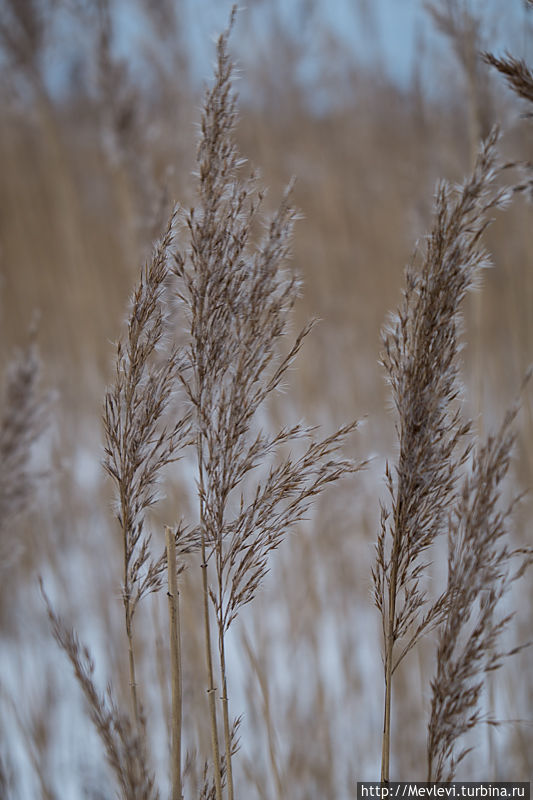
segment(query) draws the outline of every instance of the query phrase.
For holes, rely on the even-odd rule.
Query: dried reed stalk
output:
[[[207,561],[206,539],[204,525],[202,525],[201,544],[202,595],[203,599],[203,617],[206,663],[208,683],[207,691],[208,695],[212,753],[213,759],[214,781],[216,800],[222,800],[222,768],[220,754],[217,724],[216,701],[216,688],[214,682],[214,675],[209,612],[209,589],[207,571],[208,566]]]
[[[521,646],[504,653],[499,646],[500,637],[514,615],[497,616],[498,605],[514,581],[522,575],[532,560],[532,549],[509,550],[506,534],[507,524],[513,505],[502,510],[499,503],[502,483],[508,472],[512,447],[516,438],[511,426],[518,409],[518,404],[507,414],[498,432],[479,448],[474,457],[471,473],[465,478],[458,504],[450,516],[448,574],[448,605],[444,624],[440,632],[437,656],[437,672],[432,684],[432,701],[428,732],[428,781],[452,781],[458,765],[469,751],[469,747],[457,752],[457,743],[461,736],[478,724],[482,719],[479,707],[484,674],[500,668],[505,658],[519,652]]]
[[[170,528],[166,526],[166,545],[168,572],[169,635],[170,639],[172,712],[171,725],[171,754],[172,800],[182,800],[181,757],[182,722],[182,685],[179,593],[177,577],[176,544],[175,536]]]
[[[253,247],[252,229],[263,194],[254,175],[240,179],[242,163],[233,135],[237,121],[236,101],[232,88],[232,64],[227,51],[228,39],[235,15],[234,8],[229,28],[218,40],[215,81],[205,98],[197,158],[198,204],[186,217],[190,247],[176,255],[175,273],[180,283],[179,299],[190,323],[190,341],[187,351],[188,362],[181,371],[181,379],[192,407],[197,459],[207,673],[217,800],[222,799],[219,758],[214,679],[208,600],[214,608],[217,630],[226,777],[228,800],[234,800],[232,741],[226,666],[226,635],[240,608],[253,599],[266,572],[269,553],[280,545],[287,530],[305,516],[313,499],[330,483],[362,466],[336,456],[343,439],[356,427],[351,423],[324,440],[314,441],[312,430],[300,425],[284,428],[272,437],[257,426],[257,412],[282,382],[313,325],[307,325],[284,354],[281,349],[281,339],[287,334],[290,314],[299,292],[299,281],[285,270],[295,213],[286,194],[259,249]],[[301,458],[280,460],[280,450],[296,440],[308,441]],[[252,480],[257,467],[268,470],[264,479]],[[213,584],[208,573],[210,563],[214,573]]]
[[[424,586],[426,552],[445,527],[450,506],[455,502],[456,484],[469,451],[470,424],[462,422],[457,401],[460,393],[458,331],[461,302],[481,269],[490,263],[481,243],[489,211],[507,204],[513,192],[495,186],[499,168],[496,156],[497,131],[493,131],[482,147],[472,176],[458,190],[442,183],[438,189],[433,229],[429,237],[421,271],[418,275],[411,266],[408,270],[403,305],[384,334],[383,364],[387,373],[398,418],[397,427],[400,450],[395,473],[387,466],[386,475],[390,499],[390,510],[383,507],[374,574],[374,599],[383,619],[385,690],[381,780],[389,780],[392,684],[393,675],[399,664],[424,633],[436,627],[443,619],[447,601],[446,592],[430,604]]]
[[[166,232],[145,269],[133,297],[126,342],[118,342],[115,382],[106,394],[104,420],[106,444],[105,469],[117,485],[118,519],[122,534],[124,563],[122,589],[128,650],[132,712],[137,724],[141,719],[136,678],[133,622],[137,604],[144,596],[161,588],[166,553],[154,560],[150,550],[150,534],[145,533],[145,513],[157,498],[157,483],[163,467],[177,458],[177,450],[187,444],[188,423],[185,416],[169,429],[161,425],[176,386],[180,362],[178,351],[174,348],[162,362],[156,359],[157,349],[161,344],[165,311],[162,300],[169,275],[168,258],[172,243],[172,217]]]

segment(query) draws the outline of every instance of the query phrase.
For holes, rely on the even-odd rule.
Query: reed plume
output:
[[[202,557],[206,652],[217,800],[222,797],[216,711],[208,599],[214,608],[217,632],[228,800],[233,800],[232,744],[226,669],[226,634],[241,608],[253,599],[268,568],[268,554],[280,545],[288,529],[304,518],[313,499],[330,483],[362,466],[337,456],[337,450],[356,424],[347,425],[325,439],[315,441],[312,430],[300,424],[283,428],[273,436],[258,427],[257,415],[273,392],[280,387],[313,324],[307,325],[284,352],[281,344],[289,329],[290,314],[299,293],[299,280],[285,268],[296,213],[290,204],[290,187],[269,224],[263,242],[253,250],[252,230],[264,194],[254,174],[241,179],[242,163],[234,138],[237,121],[236,99],[232,87],[233,64],[228,54],[228,39],[235,14],[234,9],[230,25],[218,41],[215,83],[205,96],[197,158],[198,202],[186,218],[190,246],[176,254],[175,273],[181,285],[179,298],[190,324],[190,341],[186,351],[188,360],[180,375],[194,415]],[[280,451],[298,440],[306,442],[302,456],[280,459]],[[266,476],[253,480],[254,471],[261,465]],[[213,582],[207,568],[213,563]]]
[[[458,502],[450,515],[447,599],[445,621],[440,631],[437,655],[437,672],[432,684],[432,701],[428,732],[428,781],[450,781],[454,779],[457,767],[470,748],[457,749],[459,739],[482,720],[480,705],[484,673],[500,668],[505,658],[519,652],[520,646],[506,652],[501,650],[500,637],[513,617],[512,613],[498,616],[498,605],[514,581],[520,577],[531,562],[532,549],[510,549],[507,540],[508,521],[513,505],[502,509],[500,501],[501,485],[509,470],[511,452],[516,436],[511,427],[518,410],[517,404],[507,414],[498,432],[477,449],[470,474],[465,477]]]
[[[145,514],[157,499],[157,486],[163,468],[177,457],[177,450],[186,445],[188,424],[186,415],[167,428],[162,422],[176,388],[180,362],[179,351],[173,347],[163,360],[156,357],[163,343],[165,310],[163,301],[166,283],[169,277],[169,253],[172,243],[172,218],[150,262],[143,271],[133,296],[125,344],[120,340],[117,347],[115,382],[106,393],[104,420],[106,458],[103,465],[117,486],[117,516],[122,534],[123,552],[123,581],[122,590],[128,646],[132,711],[135,721],[141,720],[136,679],[133,622],[137,605],[144,596],[161,588],[166,561],[165,550],[156,559],[151,555],[151,535],[145,531]]]
[[[385,696],[381,780],[389,780],[392,683],[395,670],[422,635],[441,623],[446,607],[446,593],[430,604],[424,584],[427,552],[437,536],[445,530],[449,508],[455,502],[457,482],[471,446],[470,437],[471,425],[461,419],[458,333],[461,303],[482,268],[490,263],[481,241],[489,212],[508,203],[513,192],[496,186],[499,167],[496,151],[498,134],[495,129],[482,147],[472,174],[458,190],[442,182],[437,191],[433,229],[428,238],[421,271],[417,273],[412,266],[407,270],[403,304],[383,336],[384,351],[382,359],[391,388],[396,413],[399,456],[394,471],[387,465],[386,476],[391,506],[383,507],[374,574],[374,598],[382,619],[384,643]]]
[[[482,55],[486,63],[496,68],[505,78],[508,84],[517,95],[529,103],[533,103],[533,74],[531,70],[523,59],[519,59],[508,53],[505,57],[499,58],[490,53],[486,52]]]

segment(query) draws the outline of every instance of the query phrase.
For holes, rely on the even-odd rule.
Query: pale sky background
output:
[[[265,10],[274,8],[278,11],[288,30],[293,31],[296,39],[312,40],[314,31],[330,26],[352,48],[356,59],[368,63],[376,59],[383,60],[390,75],[402,82],[408,81],[413,69],[413,59],[419,39],[424,40],[426,47],[438,47],[442,42],[437,43],[422,0],[322,0],[316,4],[317,16],[302,26],[301,16],[305,17],[305,0],[250,0],[241,4],[236,36],[242,46],[242,38],[252,17],[256,23],[256,30],[265,22]],[[195,54],[193,64],[196,74],[209,74],[213,38],[225,27],[233,0],[182,0],[186,11],[184,23],[191,52]],[[469,8],[480,11],[485,23],[486,36],[498,49],[513,46],[525,49],[525,22],[528,17],[533,21],[533,14],[527,11],[523,0],[469,0]]]
[[[408,86],[412,78],[415,60],[424,65],[420,77],[426,90],[431,93],[439,91],[439,81],[446,72],[444,61],[453,66],[453,59],[444,37],[436,33],[425,8],[425,0],[319,0],[315,3],[304,0],[249,0],[241,3],[236,29],[233,36],[234,50],[244,71],[249,67],[267,69],[269,52],[261,47],[261,38],[266,45],[272,15],[281,21],[284,35],[290,36],[302,51],[299,79],[305,83],[306,76],[315,77],[323,62],[316,57],[319,45],[331,30],[347,47],[336,60],[333,47],[329,69],[345,69],[347,52],[353,64],[369,67],[375,64],[400,86]],[[182,0],[182,30],[190,57],[191,74],[199,86],[210,78],[214,52],[213,40],[226,26],[233,0]],[[470,9],[480,12],[486,44],[497,53],[509,48],[516,55],[533,58],[533,12],[526,10],[525,0],[466,0]],[[143,21],[130,0],[124,0],[117,29],[119,48],[125,55],[144,34]]]
[[[327,66],[332,74],[342,73],[348,64],[377,68],[401,86],[408,86],[412,79],[415,62],[422,66],[419,76],[425,89],[431,93],[439,91],[439,82],[446,73],[446,63],[453,67],[454,61],[444,37],[437,33],[424,8],[426,0],[282,0],[242,0],[236,27],[232,39],[233,51],[245,74],[247,69],[268,69],[272,39],[272,18],[280,22],[283,36],[288,37],[300,51],[298,80],[303,83],[310,78],[315,78],[324,65],[323,48],[330,32],[345,45],[341,54],[333,45]],[[188,52],[191,75],[199,88],[211,78],[214,55],[214,39],[227,25],[233,0],[180,0],[182,36]],[[486,45],[499,53],[506,49],[533,62],[533,11],[526,9],[525,0],[464,0],[471,9],[480,11]],[[126,56],[138,51],[146,36],[146,26],[137,2],[118,0],[119,13],[116,21],[116,51]],[[60,88],[77,57],[89,44],[85,37],[73,36],[65,28],[62,38],[62,45],[49,55],[51,83]]]

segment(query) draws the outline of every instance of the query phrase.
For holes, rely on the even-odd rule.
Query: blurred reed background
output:
[[[410,43],[409,67],[397,78],[382,24],[390,5],[382,0],[354,3],[348,14],[354,37],[339,29],[333,2],[299,0],[286,4],[256,0],[240,12],[230,46],[240,68],[239,147],[270,188],[266,206],[274,209],[285,185],[295,175],[294,202],[303,215],[295,230],[293,267],[304,279],[294,330],[310,317],[321,318],[270,413],[275,422],[300,419],[331,429],[355,417],[366,419],[348,454],[372,460],[365,473],[333,490],[279,550],[259,599],[230,634],[233,712],[244,714],[235,780],[240,798],[345,799],[355,796],[355,781],[379,776],[382,700],[380,621],[370,596],[385,460],[395,455],[394,423],[380,359],[382,325],[399,302],[405,266],[429,227],[436,179],[462,180],[472,166],[479,140],[498,122],[504,129],[502,149],[507,158],[532,160],[532,125],[499,76],[477,57],[479,50],[506,47],[518,56],[533,55],[533,13],[521,2],[505,3],[505,29],[501,23],[502,5],[450,0],[404,3],[420,20]],[[228,18],[230,3],[186,3],[175,0],[2,0],[0,7],[0,317],[2,374],[34,329],[41,362],[40,384],[48,422],[32,447],[32,491],[1,525],[0,603],[0,757],[3,798],[106,798],[114,796],[103,757],[66,659],[53,642],[36,577],[42,575],[51,600],[91,647],[102,689],[111,676],[125,698],[128,690],[126,648],[121,627],[120,544],[111,507],[111,490],[101,468],[103,397],[113,371],[114,348],[137,275],[176,200],[186,208],[194,201],[192,173],[203,81],[209,79],[211,52],[195,53],[200,30],[220,31]],[[489,230],[487,240],[496,267],[484,273],[481,292],[470,295],[465,310],[465,405],[481,431],[490,431],[514,397],[533,355],[533,259],[529,205],[521,198]],[[531,780],[533,769],[531,654],[526,649],[486,683],[486,712],[510,723],[475,730],[475,753],[461,765],[461,779]],[[430,642],[402,664],[394,697],[396,731],[390,768],[397,779],[414,779],[423,754],[434,652]],[[166,599],[163,592],[139,611],[138,644],[143,697],[163,787],[168,759],[165,725],[169,712]],[[209,731],[203,685],[195,680],[203,656],[195,571],[190,568],[183,577],[184,718],[192,798],[197,778],[192,765],[209,755]],[[194,488],[185,463],[176,469],[154,514],[154,536],[163,548],[163,526],[187,511]],[[512,485],[526,491],[533,482],[531,389],[519,416]],[[532,587],[527,578],[514,587],[510,606],[518,609],[509,634],[510,647],[531,638]],[[526,497],[514,515],[516,544],[531,542],[531,500]],[[436,585],[445,578],[446,558],[432,565]],[[357,53],[362,30],[367,52]]]

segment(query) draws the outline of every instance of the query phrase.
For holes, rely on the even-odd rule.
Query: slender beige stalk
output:
[[[394,640],[394,622],[396,591],[396,581],[392,579],[395,576],[391,576],[391,582],[389,598],[389,617],[387,635],[385,641],[385,687],[384,716],[382,742],[381,782],[388,782],[389,778],[390,747],[391,721],[392,681],[392,663]]]
[[[140,723],[140,718],[137,691],[134,644],[133,623],[134,609],[132,601],[132,589],[130,577],[130,559],[126,540],[127,534],[125,534],[124,547],[124,567],[123,590],[123,600],[125,616],[125,625],[128,644],[129,679],[130,693],[130,699],[132,710],[133,718],[138,728]],[[128,518],[128,504],[124,487],[120,486],[121,517],[123,521]],[[131,394],[128,390],[127,397],[127,403],[131,403]],[[123,471],[125,468],[125,458],[122,458]]]
[[[203,597],[204,631],[206,654],[206,662],[208,677],[208,691],[211,732],[211,737],[216,800],[222,800],[222,789],[219,748],[217,726],[215,698],[215,692],[212,657],[210,625],[209,620],[209,593],[207,571],[205,536],[202,529],[201,545]]]
[[[128,599],[125,597],[126,625],[126,630],[128,642],[129,675],[130,691],[130,695],[132,707],[133,717],[138,726],[140,723],[140,718],[137,693],[135,662],[133,636],[133,627],[131,611],[131,606]]]
[[[232,766],[232,741],[229,717],[229,706],[225,652],[225,628],[223,612],[223,577],[224,573],[223,564],[222,536],[217,537],[216,556],[216,562],[218,582],[218,592],[219,604],[216,615],[218,631],[219,662],[222,693],[221,699],[222,705],[225,754],[226,782],[228,800],[234,800],[234,792]],[[219,531],[223,531],[224,521],[223,509],[219,509],[218,526]]]
[[[388,782],[389,778],[390,744],[391,701],[392,695],[392,634],[390,625],[385,644],[385,689],[384,712],[382,743],[381,776],[381,782]]]
[[[172,800],[182,800],[181,761],[182,711],[182,687],[179,594],[177,578],[177,573],[175,539],[173,531],[169,527],[165,527],[166,539],[168,575],[169,634],[170,632],[171,672],[172,713],[171,732],[171,754]]]
[[[391,720],[393,653],[395,640],[394,633],[394,623],[396,611],[396,603],[398,568],[398,559],[401,536],[396,536],[393,545],[391,572],[389,591],[389,608],[387,633],[385,639],[385,690],[381,772],[381,782],[389,782],[390,760]],[[398,506],[396,512],[395,526],[397,530],[400,516]]]
[[[232,769],[232,741],[231,730],[229,720],[229,709],[227,685],[225,654],[224,635],[222,629],[219,636],[219,648],[222,691],[223,725],[224,731],[225,751],[226,777],[228,800],[234,800],[234,793]]]
[[[125,616],[125,625],[128,644],[128,653],[129,675],[130,696],[133,718],[138,727],[140,723],[140,717],[137,692],[133,628],[133,618],[134,612],[131,600],[131,586],[129,578],[129,563],[126,546],[124,549],[124,571],[123,600]],[[121,492],[122,509],[123,519],[126,510],[126,506],[122,491]]]

